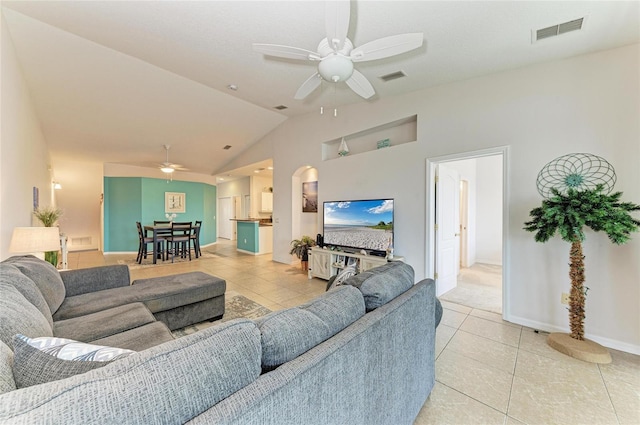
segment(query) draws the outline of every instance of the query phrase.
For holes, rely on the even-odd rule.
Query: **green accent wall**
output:
[[[206,245],[217,241],[217,225],[216,221],[217,211],[217,187],[204,183],[177,181],[168,182],[163,179],[128,177],[104,177],[104,252],[137,252],[138,246],[138,238],[135,222],[140,221],[143,225],[152,224],[154,220],[166,220],[164,198],[166,192],[172,192],[185,193],[186,206],[185,213],[178,213],[174,221],[192,221],[201,220],[202,224],[200,236],[201,245]]]
[[[256,253],[259,251],[259,222],[247,222],[237,221],[237,249],[245,250],[246,251]]]

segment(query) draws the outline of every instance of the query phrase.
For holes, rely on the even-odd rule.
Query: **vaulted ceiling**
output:
[[[294,100],[295,91],[315,70],[313,63],[269,57],[252,51],[252,42],[294,46],[314,51],[325,34],[323,1],[2,1],[2,12],[54,161],[58,159],[152,166],[165,161],[164,144],[171,145],[170,162],[179,163],[194,172],[213,175],[235,157],[287,119],[302,114],[318,112],[321,106],[367,102],[454,81],[640,42],[640,2],[636,1],[362,1],[352,2],[349,37],[356,46],[381,37],[410,32],[424,32],[423,47],[392,58],[355,64],[373,85],[377,95],[365,101],[342,84],[325,83],[304,100]],[[585,17],[582,29],[534,42],[537,30]],[[379,76],[402,70],[406,77],[383,83]],[[273,109],[283,104],[287,109]]]

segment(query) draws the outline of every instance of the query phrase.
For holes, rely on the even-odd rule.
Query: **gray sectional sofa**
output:
[[[435,329],[441,314],[433,280],[427,279],[414,284],[413,270],[408,264],[393,262],[374,269],[350,286],[349,281],[300,306],[271,313],[256,320],[237,319],[131,354],[85,373],[19,389],[11,388],[12,369],[21,359],[10,351],[11,344],[0,344],[0,393],[0,423],[164,424],[201,423],[232,424],[411,424],[429,395],[435,380]]]
[[[0,263],[0,340],[9,346],[16,329],[23,329],[29,337],[52,336],[139,351],[173,339],[172,330],[203,321],[223,317],[226,281],[201,272],[186,273],[131,282],[127,265],[116,265],[58,272],[52,265],[32,255],[12,257]]]

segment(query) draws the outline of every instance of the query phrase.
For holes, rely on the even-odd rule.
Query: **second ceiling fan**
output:
[[[363,74],[354,68],[354,63],[381,59],[401,54],[412,50],[421,47],[423,42],[423,33],[407,33],[381,38],[355,48],[347,36],[350,18],[350,1],[326,1],[325,24],[326,37],[320,41],[316,52],[297,47],[269,44],[254,43],[253,47],[255,51],[268,55],[284,58],[318,62],[318,70],[302,84],[295,94],[295,99],[304,99],[320,85],[323,79],[332,83],[345,82],[355,93],[368,100],[375,92],[371,84]]]
[[[162,163],[157,164],[161,171],[166,174],[170,174],[177,170],[182,171],[188,171],[188,168],[184,168],[182,165],[178,164],[170,163],[169,160],[169,153],[170,145],[163,145],[166,151],[166,161]]]

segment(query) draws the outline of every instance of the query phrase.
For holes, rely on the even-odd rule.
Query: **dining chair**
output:
[[[171,227],[171,235],[166,237],[165,239],[168,245],[167,250],[167,255],[171,254],[172,264],[176,255],[180,255],[184,259],[188,254],[189,261],[191,261],[191,244],[192,222],[172,222]]]
[[[157,234],[158,239],[162,241],[162,250],[158,249],[157,252],[161,253],[163,261],[168,258],[168,253],[165,249],[164,243],[167,237],[171,235],[171,226],[170,228],[171,221],[158,220],[154,220],[154,226],[163,225],[167,225],[167,229],[157,230],[156,234]],[[160,249],[160,241],[158,244]],[[166,248],[168,251],[168,243]]]
[[[148,251],[147,246],[149,244],[153,245],[153,238],[145,236],[145,233],[142,226],[140,222],[136,222],[138,232],[139,240],[139,245],[138,254],[136,260],[138,264],[141,264],[143,256],[146,260]]]
[[[195,254],[196,258],[198,258],[202,255],[200,247],[200,234],[202,223],[202,221],[196,220],[195,225],[192,230],[191,237],[193,241],[193,247]]]

